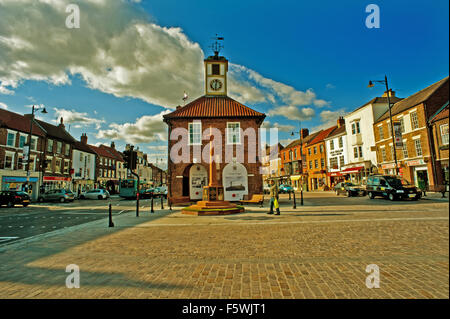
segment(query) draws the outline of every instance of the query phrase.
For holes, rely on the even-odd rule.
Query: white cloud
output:
[[[96,129],[100,128],[101,124],[105,122],[105,120],[91,117],[85,112],[78,112],[74,110],[70,110],[64,109],[53,108],[58,118],[63,118],[64,123],[69,124],[77,124],[73,126],[76,128],[80,128],[84,126],[91,125],[95,125]]]
[[[333,111],[329,110],[325,110],[320,113],[321,124],[313,128],[314,131],[317,131],[323,129],[329,128],[333,126],[337,125],[337,120],[340,116],[344,116],[347,112],[343,109],[338,109],[340,110]]]
[[[7,109],[8,109],[8,106],[4,103],[0,102],[0,108]]]
[[[105,130],[99,130],[99,131],[96,137],[101,139],[120,140],[133,144],[142,143],[148,143],[160,141],[167,141],[167,126],[163,121],[162,115],[169,113],[169,111],[164,111],[158,114],[149,116],[143,116],[137,119],[135,123],[129,123],[121,124],[113,123],[109,125],[109,129]]]
[[[269,111],[268,114],[270,116],[283,116],[287,118],[292,120],[305,121],[311,120],[315,115],[315,113],[314,109],[307,107],[303,107],[303,108],[291,105],[289,106],[283,106],[277,107]]]
[[[64,9],[73,0],[0,0],[0,94],[13,94],[15,89],[23,80],[33,80],[46,81],[56,85],[70,85],[70,75],[80,75],[90,88],[121,97],[134,97],[156,105],[172,108],[181,103],[184,91],[194,98],[203,94],[204,69],[203,64],[204,54],[198,43],[192,42],[179,27],[162,27],[150,22],[148,17],[136,4],[141,0],[88,0],[79,2],[81,21],[80,29],[67,29],[64,22],[68,14]],[[288,85],[263,77],[258,73],[243,66],[230,63],[229,82],[229,95],[244,103],[254,103],[267,102],[272,104],[300,106],[313,105],[319,107],[325,106],[329,103],[317,98],[313,90],[299,91]]]
[[[276,123],[273,124],[269,121],[264,121],[261,127],[268,129],[273,128],[278,128],[279,131],[286,132],[291,132],[295,130],[295,126],[286,124],[287,125]]]

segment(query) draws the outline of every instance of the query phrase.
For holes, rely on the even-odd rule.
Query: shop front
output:
[[[70,177],[54,176],[44,176],[43,179],[43,183],[41,187],[42,190],[46,192],[50,190],[57,189],[67,189],[72,190],[72,178]]]
[[[390,163],[388,164],[384,164],[381,166],[383,174],[388,175],[396,175],[395,163]]]
[[[341,173],[345,178],[346,181],[350,181],[353,183],[357,184],[361,184],[363,180],[364,176],[363,175],[365,166],[356,166],[354,167],[350,167],[345,169],[341,171]]]
[[[423,190],[427,190],[430,184],[430,178],[427,164],[425,162],[423,159],[419,159],[415,160],[407,161],[406,164],[410,169],[411,170],[412,178],[410,181],[412,183],[417,187]]]
[[[25,191],[29,193],[32,200],[35,201],[37,200],[38,192],[38,181],[39,181],[38,177],[30,177],[30,182],[27,188],[27,177],[19,176],[3,176],[1,182],[2,180],[1,186],[1,190],[8,190]]]
[[[329,184],[332,189],[336,184],[346,181],[345,180],[344,175],[339,171],[328,172],[329,182]]]

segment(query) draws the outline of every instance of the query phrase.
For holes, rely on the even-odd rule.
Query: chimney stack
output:
[[[345,125],[345,121],[343,117],[339,117],[337,121],[337,124],[338,128],[339,128]]]
[[[80,139],[81,143],[86,144],[87,144],[88,137],[87,137],[86,133],[83,133]]]
[[[61,117],[60,120],[60,124],[57,126],[64,128],[65,128],[65,126],[63,122],[63,117]]]
[[[392,89],[389,89],[389,97],[395,97],[395,91],[392,91]],[[388,95],[388,91],[385,91],[383,95],[381,96],[383,97],[387,97]]]
[[[113,140],[111,143],[111,148],[115,149],[115,144]]]
[[[306,138],[309,134],[309,129],[305,128],[302,128],[300,134],[302,139]]]

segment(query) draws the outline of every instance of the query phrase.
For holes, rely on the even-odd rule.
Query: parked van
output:
[[[377,196],[381,196],[390,200],[393,201],[397,199],[408,199],[417,200],[421,198],[422,192],[402,178],[396,176],[386,175],[374,175],[368,177],[366,190],[369,198],[372,199]]]

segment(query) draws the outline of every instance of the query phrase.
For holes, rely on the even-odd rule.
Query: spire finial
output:
[[[209,47],[212,48],[216,57],[217,57],[220,51],[223,47],[223,45],[218,41],[223,41],[224,39],[224,37],[219,37],[217,33],[216,36],[211,39],[215,40],[215,42]]]

